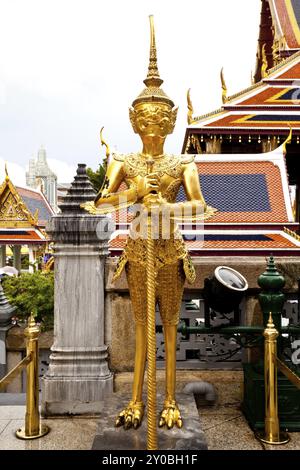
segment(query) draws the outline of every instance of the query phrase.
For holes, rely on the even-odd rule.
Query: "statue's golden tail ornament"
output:
[[[100,131],[100,137],[101,145],[106,147],[106,156],[104,160],[103,161],[103,166],[106,171],[107,168],[110,155],[110,148],[106,141],[103,138],[103,131],[104,127],[102,127]]]

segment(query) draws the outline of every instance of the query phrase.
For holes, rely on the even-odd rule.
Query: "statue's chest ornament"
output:
[[[154,161],[152,169],[152,173],[157,173],[159,177],[166,175],[168,175],[174,178],[181,178],[183,170],[181,163],[181,158],[177,156],[165,156]],[[124,164],[124,168],[125,174],[127,178],[133,178],[137,176],[145,177],[148,173],[146,160],[138,154],[129,154],[125,159]]]

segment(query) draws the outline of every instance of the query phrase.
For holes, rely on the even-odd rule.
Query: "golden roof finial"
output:
[[[9,180],[9,178],[7,166],[7,162],[5,162],[5,170],[6,180]]]
[[[150,25],[150,53],[148,71],[146,79],[144,81],[146,87],[140,94],[133,102],[132,105],[134,106],[142,102],[156,101],[157,102],[164,102],[168,104],[173,108],[174,104],[173,102],[165,93],[160,87],[164,81],[160,77],[157,64],[157,55],[155,35],[153,15],[149,15]]]
[[[261,79],[262,79],[266,78],[268,74],[267,75],[268,63],[266,53],[266,43],[264,43],[262,47],[262,58],[261,75]]]
[[[287,152],[286,146],[291,143],[292,139],[293,130],[291,125],[289,123],[289,128],[290,128],[288,136],[285,141],[284,141],[282,145],[283,149],[283,152],[285,156]]]
[[[189,125],[193,123],[194,122],[193,115],[194,111],[191,99],[190,94],[191,89],[189,88],[187,92],[187,104],[188,110],[187,117],[187,121]]]
[[[224,105],[228,100],[227,93],[227,89],[224,77],[223,68],[222,66],[220,74],[222,87],[222,101]]]

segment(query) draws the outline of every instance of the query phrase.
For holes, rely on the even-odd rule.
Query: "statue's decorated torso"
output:
[[[160,192],[162,196],[167,202],[174,203],[183,180],[184,165],[194,162],[194,155],[188,155],[177,156],[173,155],[165,155],[161,157],[153,159],[152,172],[157,174],[160,179]],[[123,163],[124,178],[128,186],[136,184],[138,178],[144,178],[148,173],[147,160],[139,154],[130,154],[126,155],[114,155],[113,158],[118,161],[122,161]]]
[[[155,242],[156,270],[167,264],[175,263],[178,259],[183,259],[185,273],[187,278],[190,282],[194,281],[195,273],[185,245],[177,226],[174,222],[160,218],[159,225],[166,223],[168,225],[167,236],[162,235],[163,231],[160,226]],[[194,156],[190,155],[177,156],[171,155],[165,155],[160,158],[154,159],[151,171],[159,176],[160,182],[160,195],[169,203],[175,203],[179,189],[183,182],[184,166],[194,161]],[[127,241],[123,254],[119,261],[115,275],[115,279],[120,275],[127,261],[137,262],[143,265],[147,264],[146,263],[147,241],[145,237],[136,235],[140,228],[138,224],[133,223]],[[144,178],[148,173],[148,169],[147,160],[139,154],[130,154],[128,155],[114,155],[113,157],[116,161],[123,162],[124,180],[129,188],[137,184],[139,178]],[[139,209],[137,207],[136,217],[140,217]],[[133,233],[133,226],[134,224],[134,236]]]

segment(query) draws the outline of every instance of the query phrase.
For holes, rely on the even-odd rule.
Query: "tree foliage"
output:
[[[97,170],[95,171],[94,172],[91,168],[87,168],[87,174],[96,192],[98,193],[101,188],[102,187],[105,176],[106,171],[103,165],[100,164]]]
[[[17,311],[16,315],[19,320],[22,321],[26,320],[31,313],[33,312],[37,321],[41,323],[42,332],[53,328],[54,318],[54,276],[53,272],[45,273],[38,271],[32,274],[30,273],[23,273],[16,277],[5,277],[2,281],[4,292],[11,305],[17,306]]]

